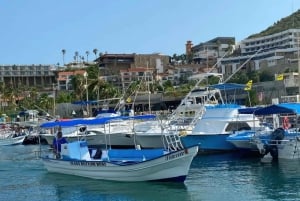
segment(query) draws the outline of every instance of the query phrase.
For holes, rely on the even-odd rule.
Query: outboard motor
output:
[[[270,139],[271,144],[277,143],[279,144],[282,142],[280,141],[284,139],[284,134],[285,132],[283,128],[276,128],[278,129],[274,129],[276,130],[272,132]]]
[[[282,128],[278,128],[271,134],[269,143],[264,145],[265,153],[265,155],[269,153],[270,151],[270,153],[274,160],[278,158],[278,149],[277,144],[279,144],[282,142],[280,141],[284,139],[284,129]]]

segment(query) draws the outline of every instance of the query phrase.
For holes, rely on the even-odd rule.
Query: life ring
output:
[[[290,125],[289,120],[287,116],[286,115],[283,119],[283,128],[285,129],[289,129],[290,127]]]

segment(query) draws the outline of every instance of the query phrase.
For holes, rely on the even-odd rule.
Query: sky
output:
[[[88,59],[92,60],[96,59],[92,49],[98,49],[98,53],[125,54],[137,53],[142,54],[160,53],[165,55],[184,54],[186,41],[191,40],[194,45],[208,41],[216,37],[235,37],[237,43],[253,34],[261,32],[281,19],[290,15],[300,9],[300,0],[12,0],[0,0],[0,65],[17,65],[46,64],[54,65],[63,63],[62,49],[66,49],[65,58],[65,63],[72,62],[76,51],[86,59],[86,51],[90,52]]]

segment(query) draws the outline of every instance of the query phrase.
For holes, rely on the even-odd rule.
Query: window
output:
[[[236,131],[247,130],[251,130],[251,127],[247,124],[249,123],[243,122],[230,122],[227,126],[225,130],[227,132]]]

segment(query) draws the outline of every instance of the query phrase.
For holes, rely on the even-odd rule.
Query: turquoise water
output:
[[[0,200],[7,201],[48,201],[57,201],[61,200],[76,201],[84,200],[89,201],[99,200],[130,201],[157,201],[178,200],[182,201],[189,200],[197,201],[216,200],[240,201],[251,200],[300,200],[300,161],[286,161],[278,163],[262,164],[258,158],[254,157],[244,157],[239,155],[227,154],[197,156],[194,160],[191,167],[190,172],[184,184],[145,182],[132,183],[112,182],[88,179],[72,176],[49,173],[45,170],[40,160],[36,159],[34,151],[39,149],[38,145],[16,146],[0,147]]]

